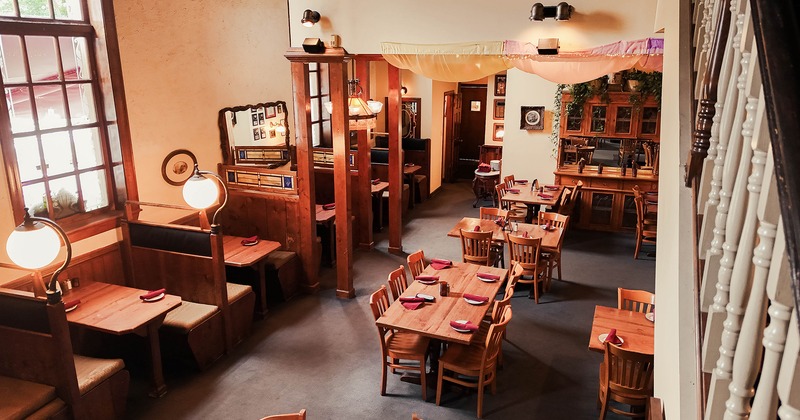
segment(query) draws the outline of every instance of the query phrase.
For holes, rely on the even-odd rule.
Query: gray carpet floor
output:
[[[422,401],[419,386],[399,381],[399,376],[389,374],[386,396],[380,396],[380,350],[377,331],[368,303],[369,295],[385,283],[388,273],[406,260],[387,252],[388,242],[385,231],[376,235],[376,247],[372,252],[357,252],[354,266],[355,300],[341,300],[334,297],[335,271],[325,268],[321,274],[322,291],[314,295],[304,295],[272,308],[265,320],[255,321],[252,334],[231,353],[203,372],[175,366],[164,366],[169,393],[161,399],[148,399],[146,370],[133,368],[128,410],[129,418],[168,419],[201,418],[257,419],[270,414],[293,412],[306,407],[309,419],[410,419],[413,411],[425,419],[475,419],[478,395],[455,388],[445,389],[441,406],[435,406],[435,392],[429,392],[428,402]],[[498,374],[497,395],[485,395],[484,417],[491,419],[588,419],[598,417],[596,404],[599,364],[603,356],[587,349],[595,305],[616,306],[616,287],[654,290],[654,259],[633,260],[633,233],[614,234],[571,230],[566,235],[563,253],[563,281],[554,280],[550,292],[543,295],[538,305],[520,289],[512,300],[514,316],[508,327],[508,341],[503,344],[505,367]],[[469,183],[445,184],[433,198],[415,208],[406,219],[402,248],[409,253],[422,248],[427,256],[460,260],[460,243],[445,234],[463,216],[477,216]]]

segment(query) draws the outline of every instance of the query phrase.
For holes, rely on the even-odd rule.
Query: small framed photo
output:
[[[260,128],[260,139],[265,139],[267,138],[267,134],[266,130],[263,126],[261,127]]]
[[[470,110],[474,112],[480,112],[481,108],[481,102],[479,101],[471,101],[470,104]]]
[[[269,138],[271,138],[271,139],[276,137],[276,130],[274,129],[270,129],[269,132]]]
[[[284,105],[279,103],[276,107],[276,110],[277,114],[285,114],[285,111],[283,106]]]
[[[263,111],[264,110],[260,110],[258,114],[258,117],[259,125],[263,125],[265,122],[265,115]]]
[[[506,94],[506,75],[502,75],[498,74],[496,75],[495,76],[495,96],[505,96]]]
[[[496,141],[503,141],[504,135],[504,124],[502,123],[494,123],[493,128],[493,140]]]
[[[493,118],[497,120],[501,120],[504,119],[505,109],[505,100],[503,99],[495,99],[494,102],[494,107]]]
[[[544,106],[521,106],[521,118],[520,129],[525,130],[544,130]]]
[[[266,108],[266,119],[273,118],[277,115],[276,108],[275,106],[270,106]]]
[[[252,124],[253,126],[257,126],[259,125],[259,121],[258,114],[256,111],[252,111],[251,118],[252,116]]]
[[[257,126],[256,128],[253,128],[253,140],[256,141],[260,140],[261,136],[260,135],[260,130]]]

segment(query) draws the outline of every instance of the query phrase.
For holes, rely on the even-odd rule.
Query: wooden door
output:
[[[461,108],[461,101],[460,94],[453,91],[449,91],[444,93],[443,110],[443,142],[444,152],[442,157],[443,161],[443,181],[448,182],[456,182],[456,172],[455,157],[459,155],[457,150],[460,140]]]
[[[461,85],[461,140],[458,144],[456,158],[456,177],[470,179],[474,178],[474,172],[480,162],[480,146],[485,143],[486,123],[486,107],[487,89],[486,85]]]

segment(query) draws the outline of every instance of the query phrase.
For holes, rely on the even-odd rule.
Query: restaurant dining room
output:
[[[789,110],[800,108],[793,73],[798,57],[781,35],[798,31],[796,18],[760,25],[772,16],[796,16],[792,7],[765,0],[668,0],[494,4],[475,0],[426,2],[267,0],[143,2],[128,0],[0,0],[0,81],[7,98],[0,110],[0,183],[0,294],[0,419],[583,419],[800,418],[800,330],[797,312],[800,250],[800,184],[786,172],[800,152],[790,136],[800,131]]]

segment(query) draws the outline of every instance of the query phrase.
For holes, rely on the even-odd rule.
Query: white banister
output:
[[[800,334],[798,334],[798,326],[796,313],[797,309],[796,307],[792,313],[789,328],[789,334],[787,338],[777,385],[777,390],[781,405],[778,411],[778,416],[783,420],[800,420]]]

